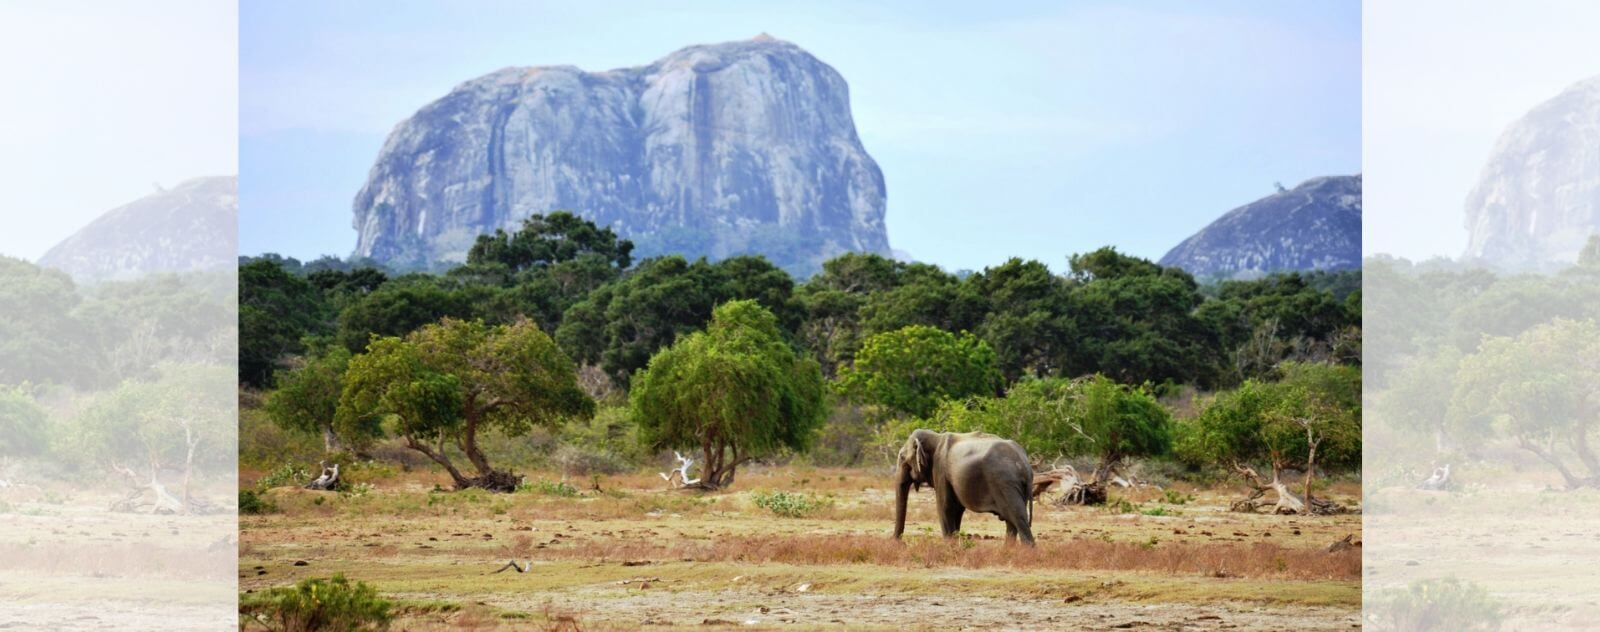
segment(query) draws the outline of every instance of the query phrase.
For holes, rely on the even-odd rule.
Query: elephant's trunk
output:
[[[899,467],[899,477],[896,489],[895,523],[894,538],[899,539],[903,536],[909,493],[913,483],[910,468],[903,462]]]

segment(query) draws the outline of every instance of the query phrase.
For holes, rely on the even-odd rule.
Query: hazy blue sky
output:
[[[247,253],[276,251],[305,258],[323,253],[347,255],[354,244],[350,205],[387,133],[396,123],[464,80],[507,66],[573,64],[591,71],[645,64],[686,45],[748,38],[763,32],[794,42],[836,68],[849,83],[857,130],[886,175],[889,238],[893,247],[951,268],[980,268],[1020,254],[1063,268],[1065,255],[1108,244],[1153,258],[1229,209],[1312,176],[1358,173],[1361,153],[1361,16],[1358,2],[1168,2],[984,3],[737,2],[565,3],[491,2],[246,2],[241,11],[241,249]]]
[[[1506,2],[1499,0],[1413,0],[1372,3],[1365,16],[1365,156],[1364,203],[1372,212],[1364,217],[1364,248],[1367,253],[1392,253],[1419,260],[1437,255],[1459,257],[1465,249],[1468,234],[1464,224],[1464,204],[1502,131],[1529,110],[1575,83],[1600,74],[1600,41],[1594,26],[1600,23],[1600,4],[1591,0],[1543,0],[1539,2]]]
[[[106,211],[192,177],[236,174],[238,153],[237,12],[234,3],[211,0],[166,0],[150,3],[75,0],[68,2],[0,2],[0,130],[0,254],[32,260]]]

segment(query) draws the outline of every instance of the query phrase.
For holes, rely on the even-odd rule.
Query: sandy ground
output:
[[[68,500],[7,503],[9,510],[0,521],[0,629],[37,630],[206,630],[229,629],[236,618],[236,521],[233,515],[193,516],[159,516],[108,512],[111,496],[79,495]]]

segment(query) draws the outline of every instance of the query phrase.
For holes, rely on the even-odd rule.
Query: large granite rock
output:
[[[1361,264],[1362,212],[1362,177],[1357,175],[1314,178],[1296,186],[1230,211],[1168,252],[1160,261],[1162,265],[1180,267],[1199,277],[1250,277],[1280,271],[1334,270],[1359,268]]]
[[[1511,269],[1545,269],[1575,260],[1590,235],[1600,230],[1600,76],[1575,85],[1533,109],[1503,132],[1465,205],[1465,223],[1470,235],[1464,257]]]
[[[236,175],[192,179],[108,211],[43,254],[37,264],[66,272],[79,282],[131,279],[151,273],[196,271],[230,267],[237,261],[237,224],[238,196]]]
[[[359,234],[355,254],[402,266],[461,260],[476,235],[499,228],[513,229],[531,214],[568,209],[636,241],[640,256],[673,252],[717,258],[746,253],[764,254],[791,271],[810,272],[825,259],[847,251],[890,252],[884,225],[885,188],[881,171],[859,142],[850,112],[846,82],[835,70],[793,44],[762,35],[753,40],[685,48],[647,66],[591,73],[568,66],[503,69],[464,83],[399,124],[391,133],[354,204],[354,225]]]

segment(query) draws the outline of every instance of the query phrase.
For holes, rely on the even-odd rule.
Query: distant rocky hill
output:
[[[62,270],[80,282],[129,279],[155,272],[185,272],[232,266],[237,260],[237,221],[238,199],[236,176],[195,178],[108,211],[46,252],[37,263],[42,266]]]
[[[1359,268],[1361,264],[1362,210],[1362,177],[1356,175],[1314,178],[1294,187],[1230,211],[1169,251],[1160,261],[1162,265],[1180,267],[1197,276],[1242,277],[1280,271],[1332,270]]]
[[[528,215],[568,209],[635,241],[641,256],[673,252],[714,257],[761,253],[793,272],[811,272],[825,259],[847,251],[890,252],[884,224],[885,186],[881,171],[859,142],[851,114],[846,83],[839,73],[798,46],[763,35],[752,40],[684,48],[646,66],[590,73],[570,66],[505,68],[462,84],[399,124],[389,136],[354,203],[354,225],[359,235],[354,254],[401,266],[461,260],[476,235],[499,228],[513,229]]]
[[[1600,231],[1600,76],[1575,85],[1529,112],[1504,130],[1465,205],[1465,224],[1470,236],[1464,257],[1511,269],[1538,269],[1573,261],[1590,236]]]

